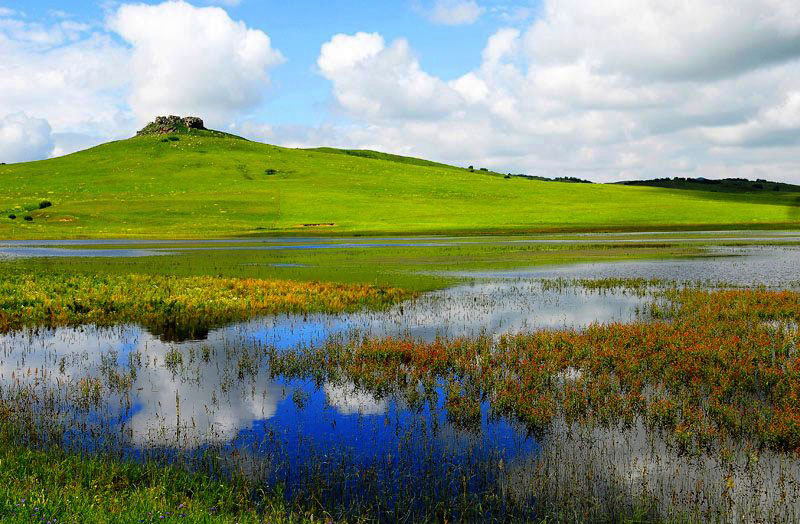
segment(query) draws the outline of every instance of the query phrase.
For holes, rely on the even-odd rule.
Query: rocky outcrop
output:
[[[154,121],[150,123],[137,133],[137,136],[153,134],[168,134],[180,132],[185,132],[192,129],[205,130],[203,120],[197,117],[187,116],[189,117],[182,117],[172,115],[168,116],[157,116]]]
[[[197,117],[192,117],[191,116],[183,118],[183,121],[187,128],[192,129],[205,129],[203,120]]]

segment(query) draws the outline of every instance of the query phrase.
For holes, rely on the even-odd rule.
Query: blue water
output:
[[[87,240],[14,240],[0,241],[0,258],[37,257],[138,257],[196,251],[272,251],[295,250],[363,249],[424,247],[442,247],[464,245],[574,244],[579,245],[603,243],[626,244],[636,244],[666,242],[675,243],[734,242],[787,244],[800,242],[800,232],[786,231],[710,232],[588,233],[558,236],[545,234],[529,236],[503,237],[488,236],[470,237],[277,237],[242,239],[176,240],[103,239]],[[125,245],[128,249],[109,249]],[[137,246],[151,246],[146,248],[137,248]],[[79,245],[84,249],[73,249]]]

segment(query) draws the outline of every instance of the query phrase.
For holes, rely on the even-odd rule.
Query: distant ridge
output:
[[[758,179],[754,181],[742,178],[708,179],[700,177],[694,178],[672,177],[674,178],[662,178],[650,180],[641,180],[617,182],[616,184],[655,187],[674,189],[699,190],[714,192],[742,192],[775,191],[800,192],[800,186],[786,183],[769,181],[762,179]]]

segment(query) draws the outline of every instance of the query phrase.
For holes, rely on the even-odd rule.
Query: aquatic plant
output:
[[[495,337],[440,338],[426,342],[409,337],[374,337],[354,332],[323,344],[281,351],[234,328],[221,341],[174,345],[148,338],[136,327],[125,327],[138,342],[124,360],[113,350],[88,367],[84,352],[62,352],[47,331],[9,334],[0,348],[0,364],[8,364],[0,391],[0,427],[7,427],[15,445],[54,463],[83,464],[71,451],[90,457],[84,477],[91,477],[98,456],[110,462],[112,472],[135,459],[154,469],[166,464],[195,471],[228,491],[228,515],[271,520],[270,506],[291,516],[323,515],[335,521],[611,521],[660,522],[793,520],[797,515],[798,477],[796,408],[800,383],[798,344],[800,293],[759,290],[714,290],[668,287],[658,290],[644,317],[627,324],[596,324],[584,329],[535,330]],[[256,420],[267,419],[279,398],[297,412],[312,409],[320,391],[340,409],[359,419],[359,439],[369,439],[385,424],[395,440],[387,453],[363,458],[351,442],[315,449],[314,438],[281,434],[266,421],[263,436],[249,435],[250,418],[242,426],[218,424],[236,412],[237,402],[254,407]],[[503,449],[472,453],[463,443],[480,440],[490,420],[506,420],[541,443],[541,452],[505,455]],[[14,484],[13,504],[42,482],[39,466],[21,475],[29,480]],[[71,484],[48,469],[49,487],[42,489],[51,505]],[[149,484],[154,494],[173,478],[174,469],[166,469]],[[140,388],[152,389],[153,417],[145,418]],[[73,339],[70,347],[85,348],[79,329],[62,329],[59,336]],[[390,401],[412,415],[409,423],[401,423],[390,414]],[[122,506],[128,484],[122,479],[123,497],[100,506],[112,513]],[[372,422],[347,400],[371,403]],[[303,450],[300,460],[284,451],[294,444]],[[162,512],[183,501],[167,499]],[[208,397],[187,398],[203,390]]]
[[[379,288],[368,285],[206,277],[179,277],[136,275],[71,275],[38,273],[6,274],[0,276],[0,332],[24,327],[45,326],[49,327],[85,324],[110,325],[123,322],[137,322],[153,327],[211,325],[245,319],[260,314],[352,311],[363,308],[380,308],[411,297],[412,293],[393,288]]]
[[[395,385],[444,378],[463,384],[467,378],[475,383],[474,392],[487,392],[495,412],[519,418],[535,433],[544,434],[554,418],[563,415],[569,421],[630,424],[640,418],[652,427],[669,433],[688,451],[723,448],[729,442],[744,438],[757,447],[800,452],[800,357],[797,326],[800,321],[800,293],[759,290],[728,290],[674,289],[666,293],[668,300],[655,302],[649,308],[655,320],[621,324],[593,325],[584,330],[548,330],[503,336],[495,341],[488,337],[427,342],[392,338],[375,339],[367,338],[348,344],[329,344],[315,355],[305,355],[305,366],[341,369],[351,379],[370,389],[385,390]],[[461,413],[467,405],[459,388],[450,393],[448,402]],[[294,359],[293,369],[303,368],[290,354],[276,354],[271,365],[286,370],[279,360]]]

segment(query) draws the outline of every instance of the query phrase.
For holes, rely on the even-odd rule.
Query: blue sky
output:
[[[332,110],[329,84],[316,72],[315,63],[322,45],[336,33],[378,32],[388,40],[405,37],[412,43],[425,70],[446,79],[456,78],[478,66],[482,49],[501,21],[514,17],[513,24],[520,25],[531,18],[537,1],[524,1],[483,2],[484,15],[470,23],[448,25],[435,22],[428,15],[434,3],[411,0],[387,1],[365,0],[337,0],[284,2],[269,0],[246,0],[238,2],[193,2],[199,6],[216,5],[225,8],[232,18],[269,35],[275,47],[286,56],[287,61],[272,73],[269,97],[258,111],[258,115],[276,124],[294,124],[317,125],[332,119],[340,120],[343,116]],[[73,20],[101,25],[114,6],[123,2],[61,1],[46,0],[0,1],[0,5],[24,13],[26,19],[46,24],[55,17],[67,15]],[[143,1],[157,6],[161,1]]]
[[[21,161],[63,154],[110,139],[126,137],[160,112],[197,114],[213,125],[254,139],[290,146],[326,145],[378,149],[459,164],[485,165],[499,170],[552,176],[569,175],[601,181],[672,176],[769,178],[800,183],[800,3],[795,0],[607,0],[412,0],[380,1],[164,0],[145,2],[117,0],[74,2],[0,0],[0,161]]]

